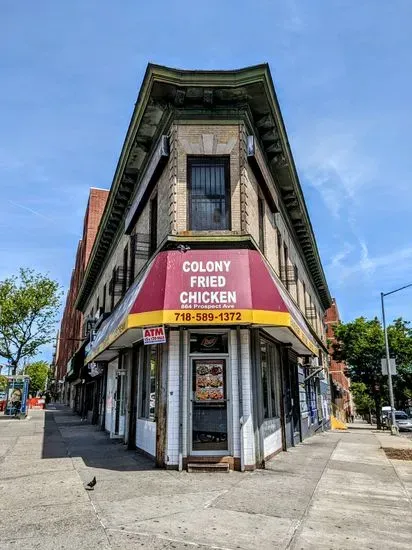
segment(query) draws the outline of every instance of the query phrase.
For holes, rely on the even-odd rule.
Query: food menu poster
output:
[[[220,401],[224,400],[224,374],[225,360],[195,360],[194,364],[195,372],[195,397],[196,401]]]

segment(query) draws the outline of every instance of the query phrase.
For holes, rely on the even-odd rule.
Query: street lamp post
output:
[[[390,356],[389,349],[388,336],[386,324],[384,304],[384,297],[398,292],[402,290],[407,288],[412,287],[412,283],[401,287],[395,290],[385,293],[381,292],[382,319],[383,323],[385,345],[386,363],[387,370],[388,374],[388,384],[390,401],[391,413],[392,434],[397,434],[395,414],[394,399],[392,378],[392,374],[390,366]],[[378,410],[376,414],[379,414]]]

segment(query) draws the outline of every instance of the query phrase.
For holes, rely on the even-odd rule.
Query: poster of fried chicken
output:
[[[195,369],[195,397],[196,401],[219,401],[224,400],[224,360],[206,360],[196,360],[194,365]]]

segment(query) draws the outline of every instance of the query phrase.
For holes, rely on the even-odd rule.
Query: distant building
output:
[[[87,338],[74,357],[72,377],[86,387],[85,406],[87,417],[96,420],[113,436],[152,457],[160,467],[181,468],[190,463],[218,463],[245,470],[262,466],[269,458],[329,425],[328,353],[323,321],[325,311],[332,303],[268,66],[263,65],[230,71],[184,71],[149,65],[140,91],[117,166],[103,217],[75,303],[84,315]]]
[[[350,388],[350,381],[347,375],[347,367],[346,363],[337,361],[333,359],[333,345],[336,340],[334,332],[334,326],[340,322],[339,311],[335,300],[333,297],[331,307],[327,309],[324,320],[327,328],[326,333],[330,355],[331,398],[333,413],[339,420],[346,422],[352,410]]]
[[[75,308],[75,303],[95,239],[108,196],[109,190],[91,188],[84,219],[82,239],[78,243],[74,268],[72,274],[63,315],[56,345],[55,371],[56,383],[60,391],[60,399],[69,401],[74,408],[80,408],[80,392],[70,392],[71,382],[77,382],[71,379],[71,375],[74,371],[73,359],[77,350],[84,340],[83,317],[82,313]]]

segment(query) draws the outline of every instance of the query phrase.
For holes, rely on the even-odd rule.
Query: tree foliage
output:
[[[15,374],[20,361],[24,358],[34,357],[41,347],[52,341],[58,309],[60,305],[61,292],[58,283],[49,278],[30,269],[21,268],[18,276],[13,276],[0,282],[0,356],[6,359],[13,368],[13,374]]]
[[[7,389],[8,381],[7,377],[3,375],[0,375],[0,391],[5,391]]]
[[[344,361],[348,364],[354,393],[357,394],[363,405],[367,405],[367,398],[372,399],[377,420],[378,426],[380,426],[380,420],[381,406],[389,403],[387,383],[387,376],[382,375],[381,368],[381,360],[385,355],[385,350],[383,329],[380,322],[377,318],[371,320],[361,317],[349,323],[336,325],[334,332],[336,340],[333,346],[333,355],[336,360]],[[405,406],[412,393],[412,330],[407,322],[400,318],[388,327],[388,335],[390,354],[396,359],[398,375],[393,377],[395,404],[399,409]]]
[[[30,377],[30,392],[35,393],[39,391],[44,391],[50,368],[48,363],[45,361],[37,361],[28,365],[24,370],[25,374]]]
[[[357,412],[362,415],[368,415],[374,408],[374,402],[368,393],[366,385],[362,382],[352,382],[351,385],[351,391],[356,408]]]
[[[410,327],[410,322],[405,321],[401,318],[397,318],[394,322],[388,329],[388,337],[391,356],[395,358],[397,369],[397,374],[393,379],[395,399],[398,409],[406,408],[408,400],[412,400],[412,330]]]

